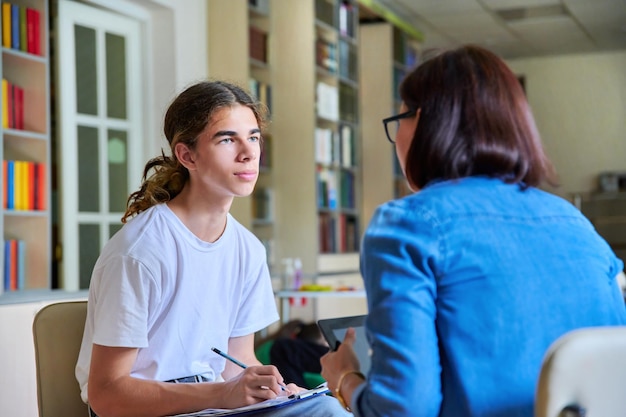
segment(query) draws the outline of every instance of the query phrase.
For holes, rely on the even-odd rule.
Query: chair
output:
[[[535,409],[535,417],[621,417],[626,416],[626,397],[624,393],[626,385],[626,325],[616,327],[599,327],[574,330],[557,339],[549,348],[544,358],[537,387]]]
[[[56,303],[48,305],[39,310],[35,316],[33,324],[33,332],[36,364],[37,392],[39,417],[85,417],[89,414],[87,406],[81,399],[79,386],[75,376],[75,368],[83,334],[87,311],[87,301],[73,301]]]

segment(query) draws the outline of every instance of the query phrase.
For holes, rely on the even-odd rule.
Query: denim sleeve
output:
[[[366,384],[360,387],[353,399],[353,411],[356,416],[368,417],[373,416],[403,415],[437,417],[442,398],[440,377],[441,369],[435,320],[436,316],[436,273],[445,249],[439,235],[436,219],[427,212],[416,213],[405,206],[391,203],[380,207],[375,214],[364,237],[361,258],[361,269],[367,293],[369,313],[366,323],[367,334],[372,350],[372,364]]]

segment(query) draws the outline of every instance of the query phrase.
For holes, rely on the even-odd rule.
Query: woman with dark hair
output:
[[[229,214],[233,198],[251,195],[258,176],[261,136],[264,119],[263,109],[242,89],[228,82],[199,82],[183,91],[171,104],[165,116],[164,133],[170,145],[171,156],[162,155],[149,161],[144,169],[144,181],[139,190],[131,194],[123,221],[125,225],[104,247],[94,268],[89,291],[87,320],[76,370],[83,400],[89,403],[91,414],[109,417],[167,416],[213,408],[235,408],[290,394],[302,389],[293,384],[286,385],[276,366],[263,366],[254,355],[254,334],[278,319],[264,248],[260,241]],[[294,415],[327,416],[347,414],[331,397],[323,396],[259,415],[285,416]],[[242,368],[212,351],[213,347],[229,354],[248,367]]]
[[[535,387],[544,353],[550,344],[566,332],[582,327],[626,324],[626,310],[615,278],[625,267],[585,217],[569,202],[536,188],[544,182],[555,183],[553,169],[544,152],[526,97],[515,75],[495,54],[476,46],[465,46],[439,54],[423,62],[401,82],[400,93],[403,102],[400,114],[383,120],[388,140],[395,144],[401,167],[414,194],[378,207],[363,238],[361,261],[369,312],[365,325],[372,353],[369,375],[362,375],[353,349],[354,329],[349,330],[340,348],[322,357],[322,375],[341,403],[358,416],[533,417]]]

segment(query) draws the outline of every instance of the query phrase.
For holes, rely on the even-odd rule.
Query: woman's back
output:
[[[425,400],[430,402],[433,413],[441,400],[441,416],[532,416],[535,386],[544,352],[552,341],[567,331],[581,327],[611,324],[626,324],[626,310],[614,278],[623,266],[585,218],[569,202],[534,188],[522,190],[520,186],[482,177],[470,177],[461,180],[436,183],[409,197],[384,205],[376,214],[365,237],[363,263],[370,313],[367,323],[373,337],[375,355],[395,357],[402,365],[397,369],[409,383],[396,394],[413,399],[418,392],[420,404],[412,407],[422,408]],[[380,336],[390,332],[406,331],[403,346],[380,343]],[[434,327],[398,323],[402,317],[414,317],[415,322],[423,322],[424,314],[432,316]],[[385,271],[376,267],[377,259],[384,259],[380,268],[396,257],[397,268]],[[400,247],[385,246],[384,241],[393,236]],[[438,339],[439,350],[425,340]]]

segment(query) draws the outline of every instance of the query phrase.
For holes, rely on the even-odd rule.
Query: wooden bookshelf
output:
[[[11,241],[21,242],[16,255],[12,252],[6,252],[6,242],[0,255],[0,268],[3,278],[0,287],[0,294],[8,295],[12,292],[50,288],[51,255],[50,169],[50,131],[48,25],[48,2],[44,0],[14,0],[10,3],[2,3],[1,33],[3,34],[2,52],[0,58],[3,83],[3,122],[0,128],[1,153],[3,166],[0,176],[3,191],[2,220],[0,227],[4,242]],[[7,273],[14,278],[6,278]]]
[[[360,134],[358,50],[358,5],[354,2],[315,0],[288,2],[276,0],[271,2],[272,38],[281,40],[279,50],[272,57],[272,73],[275,80],[272,130],[275,140],[273,154],[275,163],[273,167],[275,191],[275,233],[277,258],[302,258],[304,271],[314,274],[358,269],[358,256],[348,256],[357,253],[361,230],[360,215]]]

